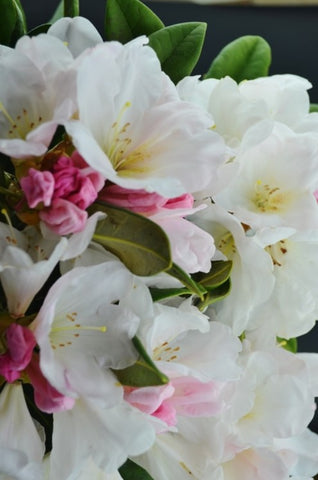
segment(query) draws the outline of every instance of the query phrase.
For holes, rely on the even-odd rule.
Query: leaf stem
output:
[[[64,0],[64,17],[72,17],[79,16],[79,0]]]

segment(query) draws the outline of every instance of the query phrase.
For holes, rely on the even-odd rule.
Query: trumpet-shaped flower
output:
[[[16,159],[23,159],[27,157],[44,155],[52,139],[58,125],[70,118],[76,109],[73,84],[74,72],[70,69],[73,58],[71,54],[61,41],[49,35],[42,35],[34,38],[24,37],[18,42],[16,49],[1,46],[0,72],[2,80],[0,88],[0,151]]]
[[[281,124],[276,124],[271,134],[264,140],[238,155],[236,160],[240,166],[238,174],[229,184],[227,188],[215,196],[215,201],[228,210],[234,213],[240,221],[256,229],[263,227],[292,227],[299,230],[315,228],[318,224],[318,210],[314,194],[318,179],[317,174],[318,156],[317,139],[311,134],[295,134],[287,127]],[[260,123],[253,128],[253,132],[262,130],[264,124]],[[302,163],[298,160],[302,158]]]
[[[132,275],[118,262],[108,262],[96,266],[76,268],[61,277],[51,288],[35,320],[31,325],[40,349],[40,367],[44,375],[57,390],[67,396],[75,398],[79,396],[98,398],[107,405],[113,405],[122,397],[122,392],[109,368],[122,368],[134,362],[136,354],[131,341],[138,327],[139,318],[130,311],[116,304],[134,285]]]
[[[194,105],[180,100],[174,86],[165,74],[161,72],[159,61],[153,50],[143,45],[147,39],[139,38],[123,46],[114,42],[99,45],[83,58],[78,68],[77,88],[79,112],[79,120],[73,120],[65,123],[66,128],[79,152],[92,167],[103,174],[105,178],[125,188],[142,189],[171,198],[187,192],[193,192],[206,185],[223,159],[223,143],[220,137],[210,130],[211,120],[209,116]],[[195,169],[196,175],[189,174],[191,168]]]
[[[133,456],[141,454],[151,447],[155,437],[154,430],[141,413],[125,402],[119,402],[111,408],[104,408],[97,402],[78,398],[73,409],[65,412],[59,412],[54,415],[53,448],[50,457],[50,480],[61,479],[84,479],[89,478],[78,475],[86,468],[88,460],[93,461],[97,468],[101,469],[105,476],[100,477],[104,480],[120,479],[120,476],[111,476],[126,460],[128,456]]]

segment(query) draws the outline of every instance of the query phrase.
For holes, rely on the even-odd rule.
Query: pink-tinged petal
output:
[[[6,331],[7,352],[0,356],[0,373],[8,382],[12,382],[19,378],[21,370],[24,370],[31,360],[33,350],[36,344],[35,337],[29,328],[16,324],[11,324]]]
[[[171,209],[193,209],[194,199],[192,195],[188,193],[185,194],[178,197],[172,198],[169,199],[164,206],[164,208]]]
[[[41,372],[39,365],[39,360],[37,356],[33,355],[32,359],[26,370],[34,389],[34,396],[35,402],[39,409],[47,413],[59,412],[72,409],[76,399],[65,396],[56,390],[48,381]]]
[[[122,187],[116,184],[112,184],[106,186],[99,195],[100,199],[112,204],[125,208],[137,213],[152,214],[156,212],[167,203],[167,199],[156,193],[150,193],[145,190],[136,190]]]
[[[27,176],[20,179],[20,183],[26,197],[28,204],[30,208],[35,208],[38,204],[42,202],[46,207],[50,205],[52,198],[54,190],[55,183],[54,178],[51,172],[47,171],[41,171],[31,168],[30,168]]]
[[[176,263],[187,272],[194,273],[199,271],[208,272],[211,267],[211,260],[215,252],[215,247],[213,237],[205,231],[201,229],[191,222],[183,218],[172,217],[168,217],[154,218],[152,219],[160,225],[167,234],[171,243],[172,257],[175,263]]]
[[[161,406],[164,401],[172,396],[175,390],[173,386],[169,382],[169,384],[162,386],[147,387],[128,389],[130,388],[125,388],[124,399],[131,404],[143,412],[149,414],[153,414]]]
[[[223,389],[223,384],[218,382],[213,381],[205,383],[193,377],[181,377],[170,380],[175,389],[175,392],[173,396],[169,401],[176,409],[178,414],[191,417],[210,416],[215,415],[221,412],[224,406],[224,403],[220,395]]]
[[[163,421],[170,427],[175,426],[177,423],[177,414],[176,410],[174,406],[168,402],[163,402],[160,406],[152,415],[157,418]],[[163,430],[160,430],[160,433],[163,433]]]
[[[42,210],[39,214],[41,220],[55,233],[61,235],[65,235],[82,231],[84,229],[88,215],[87,212],[81,209],[72,203],[61,198],[59,198],[54,200],[49,208]]]

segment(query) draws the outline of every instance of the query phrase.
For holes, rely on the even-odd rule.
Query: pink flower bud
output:
[[[20,183],[26,197],[28,204],[30,208],[35,208],[38,204],[42,202],[45,206],[49,206],[51,202],[54,190],[55,183],[54,178],[51,172],[47,171],[41,171],[31,168],[30,168],[26,177],[21,178]]]
[[[85,226],[88,215],[86,211],[82,210],[74,204],[61,198],[59,198],[54,200],[49,208],[42,210],[39,214],[40,218],[51,230],[59,235],[67,235],[71,233],[75,233],[83,230]]]
[[[13,382],[20,376],[20,372],[26,368],[31,359],[33,350],[36,344],[35,338],[32,332],[29,328],[21,326],[17,324],[11,324],[6,331],[7,352],[0,356],[0,374],[9,382]]]

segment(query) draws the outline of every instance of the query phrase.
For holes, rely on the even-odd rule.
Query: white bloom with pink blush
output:
[[[65,123],[66,129],[78,150],[88,163],[110,181],[127,189],[144,189],[150,193],[155,192],[170,199],[186,192],[194,192],[208,183],[224,159],[224,150],[222,138],[210,130],[212,121],[209,115],[194,105],[180,100],[175,87],[166,75],[162,72],[157,56],[152,49],[144,45],[148,41],[144,36],[124,45],[112,42],[99,45],[86,55],[78,68],[77,90],[78,94],[79,120],[73,120]],[[196,173],[192,175],[193,168]]]
[[[106,186],[100,193],[99,198],[108,202],[128,209],[135,212],[146,216],[159,225],[165,232],[168,236],[170,242],[172,257],[173,261],[188,273],[194,273],[199,271],[208,272],[211,267],[211,259],[215,252],[215,248],[213,238],[209,234],[192,223],[185,218],[205,207],[203,205],[193,209],[194,200],[192,195],[188,193],[174,198],[167,198],[155,193],[150,193],[145,190],[140,190],[126,189],[117,185],[106,185]]]

